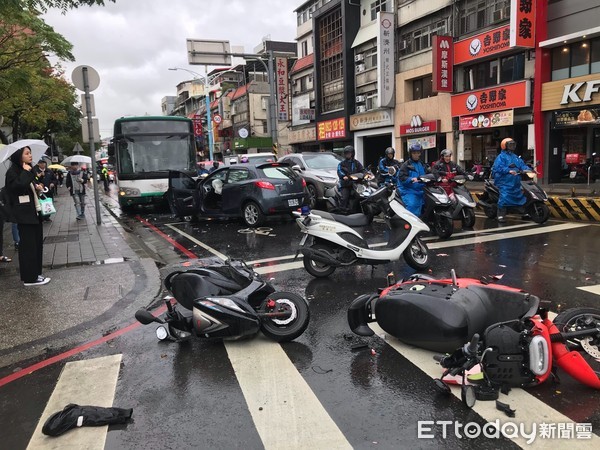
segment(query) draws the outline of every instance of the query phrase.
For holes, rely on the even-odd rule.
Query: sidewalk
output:
[[[135,237],[126,232],[100,201],[101,225],[97,225],[92,187],[87,191],[85,219],[77,222],[74,204],[66,188],[62,187],[54,201],[57,211],[50,222],[44,222],[44,248],[43,265],[44,275],[53,278],[49,284],[37,287],[24,287],[20,279],[18,267],[18,255],[14,249],[10,223],[4,226],[4,254],[14,260],[10,263],[2,263],[0,267],[0,321],[3,325],[0,337],[0,369],[20,360],[55,353],[59,349],[99,337],[118,326],[133,322],[135,310],[150,304],[160,292],[161,284],[159,272],[153,259],[139,250],[141,246],[136,244]]]

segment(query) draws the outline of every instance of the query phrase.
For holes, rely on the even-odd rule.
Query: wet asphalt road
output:
[[[357,296],[384,286],[386,273],[393,269],[398,279],[415,272],[402,262],[385,267],[355,267],[338,270],[327,279],[314,279],[301,268],[281,271],[296,251],[300,235],[292,220],[271,221],[260,232],[246,232],[237,221],[201,221],[197,223],[173,223],[165,213],[143,213],[143,218],[176,241],[175,247],[133,215],[123,218],[150,249],[158,253],[165,264],[178,263],[189,258],[190,252],[201,258],[221,254],[250,261],[283,258],[257,263],[279,290],[291,291],[305,296],[310,303],[311,321],[308,330],[294,342],[281,345],[283,350],[350,444],[356,448],[511,448],[517,446],[508,440],[442,438],[439,434],[432,440],[417,440],[417,420],[454,420],[484,424],[484,419],[464,407],[457,398],[438,397],[430,377],[378,337],[365,339],[350,335],[346,320],[347,306]],[[134,422],[126,426],[110,427],[105,448],[262,448],[262,443],[249,410],[224,343],[197,340],[181,345],[157,342],[152,327],[140,327],[128,333],[0,388],[0,430],[13,430],[2,437],[5,448],[22,448],[26,446],[66,361],[123,353],[123,360],[113,405],[134,409]],[[450,241],[498,235],[504,238],[481,243],[447,247],[433,237],[427,241],[433,248],[433,276],[447,276],[453,267],[460,276],[502,275],[500,283],[522,288],[552,302],[554,311],[576,306],[600,306],[600,296],[576,288],[600,284],[600,227],[595,225],[547,233],[540,227],[520,221],[510,222],[500,231],[495,222],[478,217],[474,231],[460,233],[460,226]],[[600,394],[580,386],[563,374],[561,385],[548,383],[529,392],[575,422],[591,422],[596,435],[600,429]],[[381,241],[382,224],[375,224],[367,234],[375,242]],[[286,433],[286,424],[272,417],[273,433]],[[365,349],[352,351],[350,345],[365,341]],[[1,371],[0,377],[17,369],[13,366]],[[527,230],[534,230],[536,235],[518,236]],[[25,367],[34,361],[23,361],[18,367]],[[547,226],[559,226],[562,222],[549,222]],[[123,318],[123,324],[131,323],[131,318]]]

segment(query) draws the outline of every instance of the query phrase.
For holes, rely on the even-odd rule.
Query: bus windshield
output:
[[[182,117],[157,117],[145,118],[123,118],[115,121],[114,138],[116,153],[117,172],[121,178],[125,177],[129,179],[138,178],[164,178],[169,170],[175,170],[195,173],[195,167],[196,157],[192,121]]]

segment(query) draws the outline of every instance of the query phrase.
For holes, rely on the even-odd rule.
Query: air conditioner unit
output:
[[[364,54],[360,53],[355,55],[354,60],[356,62],[360,62],[364,60]]]
[[[492,21],[495,22],[501,21],[503,18],[503,10],[501,9],[499,10],[493,11],[493,16]]]
[[[362,103],[366,101],[366,96],[364,95],[357,95],[356,98],[356,102],[358,103]]]
[[[359,73],[365,71],[365,64],[358,64],[356,67],[356,72]]]
[[[365,105],[361,105],[356,107],[356,112],[359,113],[363,113],[367,111],[367,107]]]
[[[398,50],[402,51],[407,49],[408,45],[407,40],[401,40],[403,41],[399,41],[398,48]]]

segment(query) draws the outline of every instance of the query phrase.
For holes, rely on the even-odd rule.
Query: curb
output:
[[[565,220],[600,222],[600,198],[557,196],[549,196],[547,204],[549,208],[552,217]],[[472,195],[477,203],[482,192],[471,192]]]

